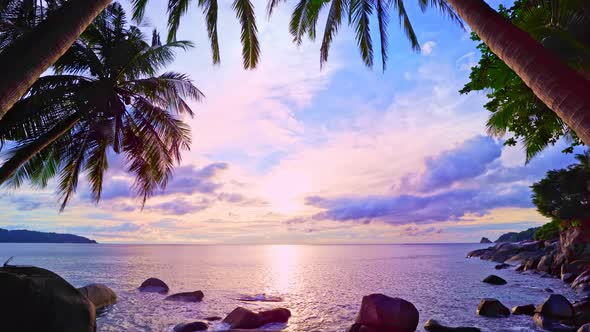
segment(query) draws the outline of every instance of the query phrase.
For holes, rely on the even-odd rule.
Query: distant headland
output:
[[[0,243],[87,243],[96,244],[96,241],[83,237],[71,234],[65,234],[41,232],[25,230],[8,230],[0,228]]]

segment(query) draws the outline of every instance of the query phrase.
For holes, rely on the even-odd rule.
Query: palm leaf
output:
[[[347,3],[342,0],[332,0],[325,27],[324,31],[324,35],[321,46],[320,51],[320,66],[322,67],[326,61],[327,62],[329,53],[329,49],[334,38],[341,24],[342,20],[342,14],[346,9],[345,7]]]
[[[250,0],[234,0],[233,5],[232,6],[241,25],[241,36],[242,48],[243,64],[245,69],[254,69],[259,61],[260,52],[259,43],[257,35],[257,28],[255,18],[254,8]]]
[[[364,63],[369,67],[373,67],[373,49],[370,31],[370,16],[372,15],[373,7],[372,0],[351,0],[349,11],[349,17],[353,26],[356,31],[356,40]]]

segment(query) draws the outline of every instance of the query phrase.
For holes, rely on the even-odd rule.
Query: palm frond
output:
[[[346,9],[346,4],[349,3],[342,0],[332,0],[325,27],[324,31],[324,35],[321,46],[320,51],[320,66],[322,67],[327,62],[329,53],[329,49],[334,38],[337,33],[342,21],[342,17],[343,13]]]
[[[259,43],[257,35],[257,28],[255,18],[254,8],[250,0],[234,0],[233,5],[232,6],[241,25],[241,36],[242,48],[243,64],[245,69],[254,69],[259,61],[260,53]]]
[[[388,37],[387,30],[389,19],[388,13],[389,9],[389,0],[375,0],[376,9],[379,28],[382,64],[382,69],[384,72],[386,68],[386,64],[388,57],[387,53],[388,45]]]
[[[356,32],[356,40],[364,63],[369,67],[373,67],[373,49],[370,28],[370,17],[373,11],[373,5],[372,0],[351,0],[349,11],[349,17]]]
[[[399,20],[400,26],[402,26],[407,38],[410,42],[412,49],[416,51],[420,51],[420,45],[413,27],[405,8],[403,0],[393,0],[393,6],[396,11],[397,9],[397,13]],[[420,4],[423,4],[426,0],[420,0]]]
[[[176,40],[177,31],[180,25],[180,21],[182,17],[188,9],[191,0],[168,0],[168,15],[169,13],[168,22],[168,30],[169,28],[168,37],[168,42],[172,42]]]
[[[207,30],[210,41],[212,53],[213,63],[216,64],[220,63],[220,53],[219,48],[217,27],[218,11],[218,5],[217,0],[199,0],[199,6],[201,6],[206,19]]]

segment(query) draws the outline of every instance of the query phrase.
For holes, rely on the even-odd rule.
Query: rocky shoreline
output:
[[[524,241],[515,243],[505,242],[487,248],[474,250],[468,253],[466,257],[487,260],[498,263],[494,268],[499,269],[512,269],[516,272],[521,273],[525,272],[536,273],[543,277],[550,277],[559,278],[564,282],[570,285],[574,291],[580,295],[581,300],[572,304],[564,297],[554,293],[543,303],[536,306],[532,304],[526,304],[512,309],[512,314],[526,314],[532,316],[536,326],[549,331],[590,331],[590,232],[581,228],[572,228],[561,233],[559,239],[544,241]],[[493,280],[495,285],[504,285],[500,277],[490,276],[483,281],[487,282]],[[500,308],[495,311],[501,311],[498,317],[510,314],[507,308]],[[492,301],[496,299],[486,299]]]

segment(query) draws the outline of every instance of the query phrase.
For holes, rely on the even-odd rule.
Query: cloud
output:
[[[176,199],[166,202],[149,206],[147,210],[153,211],[157,211],[161,213],[176,215],[183,215],[198,212],[206,209],[211,206],[211,202],[207,199],[201,199],[197,201],[190,201],[186,199],[180,198],[176,198]]]
[[[454,183],[463,180],[473,178],[482,174],[487,170],[490,164],[501,156],[502,149],[502,145],[489,137],[479,135],[468,140],[455,149],[444,152],[434,157],[430,157],[425,160],[427,172],[422,179],[421,190],[426,192],[450,186]]]
[[[433,227],[421,228],[414,226],[409,226],[405,228],[404,228],[402,232],[401,233],[402,235],[415,237],[418,236],[423,236],[433,234],[440,234],[444,231],[440,228]]]
[[[437,43],[433,41],[426,41],[421,47],[421,53],[424,55],[430,55],[433,53],[434,49],[437,45]]]

